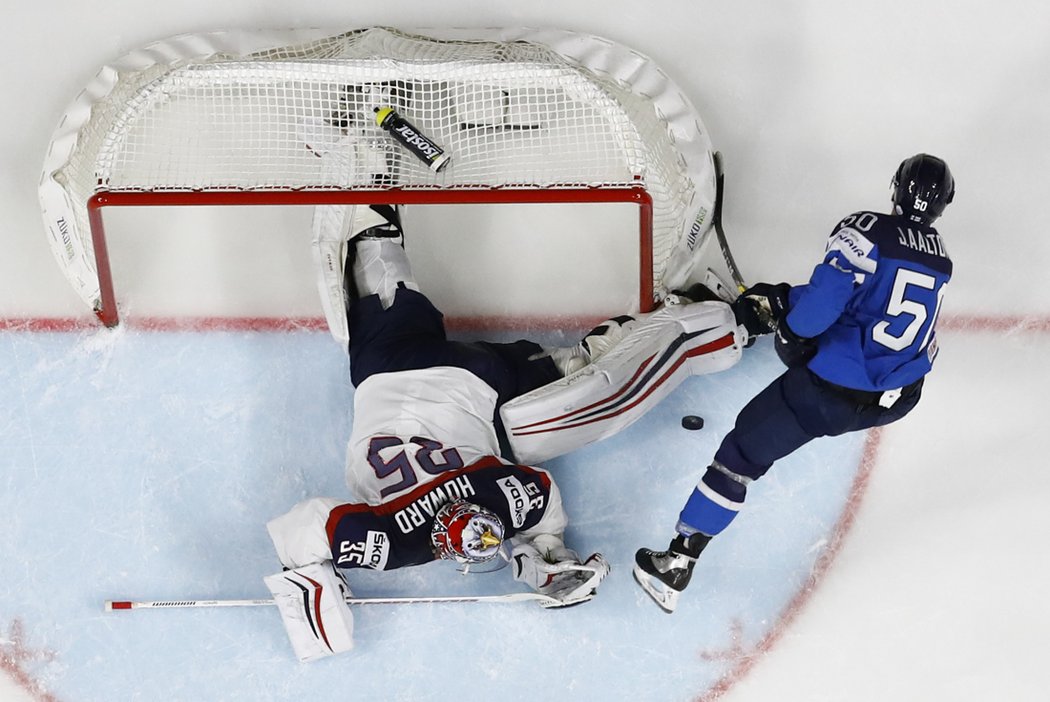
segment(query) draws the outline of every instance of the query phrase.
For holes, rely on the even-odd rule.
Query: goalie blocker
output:
[[[352,649],[353,615],[345,597],[350,593],[343,580],[336,572],[330,560],[293,569],[265,577],[264,581],[274,598],[295,653],[301,662],[308,662]]]
[[[671,295],[658,311],[639,317],[624,328],[624,334],[610,349],[581,369],[557,381],[520,396],[504,404],[500,412],[515,459],[526,464],[535,465],[612,435],[631,425],[676,388],[686,377],[716,372],[729,368],[738,361],[748,338],[747,331],[738,326],[732,307],[721,302],[702,302],[681,304]]]

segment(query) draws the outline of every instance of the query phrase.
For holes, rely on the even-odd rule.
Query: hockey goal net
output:
[[[77,292],[107,326],[119,322],[102,214],[110,206],[412,203],[626,202],[638,205],[639,249],[639,308],[650,309],[667,290],[684,283],[695,266],[709,227],[716,192],[711,145],[698,114],[674,83],[646,57],[608,40],[568,32],[529,30],[423,30],[415,32],[370,28],[350,31],[222,32],[178,37],[144,47],[103,68],[68,109],[50,143],[40,187],[45,222],[54,253]],[[375,109],[390,106],[449,154],[448,166],[433,171],[375,123]]]

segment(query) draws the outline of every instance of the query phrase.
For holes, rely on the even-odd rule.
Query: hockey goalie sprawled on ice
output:
[[[311,660],[352,648],[352,614],[345,600],[354,569],[391,570],[444,559],[469,567],[498,559],[509,561],[515,579],[531,586],[540,605],[556,609],[591,600],[610,569],[601,553],[582,558],[561,540],[568,521],[555,480],[535,464],[612,434],[631,424],[690,374],[716,372],[734,364],[752,335],[771,331],[751,298],[727,304],[702,286],[668,296],[655,312],[615,318],[597,327],[573,348],[545,348],[526,339],[511,343],[448,341],[441,314],[415,284],[404,248],[400,214],[394,206],[320,207],[317,218],[341,218],[336,237],[322,234],[332,228],[315,227],[314,245],[326,315],[335,339],[348,344],[354,395],[354,424],[347,453],[346,478],[356,503],[322,497],[305,500],[267,525],[284,571],[266,578],[299,659]]]

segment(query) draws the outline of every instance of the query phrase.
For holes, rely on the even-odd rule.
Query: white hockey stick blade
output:
[[[557,599],[538,593],[521,592],[497,595],[457,596],[391,597],[365,598],[347,597],[346,602],[350,605],[393,604],[460,603],[510,603],[528,601],[535,601],[544,606],[550,606]],[[108,600],[103,604],[106,612],[137,609],[155,609],[269,606],[276,605],[273,599],[231,599],[227,600],[158,600],[150,601]]]

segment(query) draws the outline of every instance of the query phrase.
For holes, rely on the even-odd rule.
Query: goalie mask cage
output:
[[[119,323],[102,217],[104,207],[156,205],[287,205],[627,202],[639,205],[639,308],[650,310],[666,291],[685,283],[696,263],[709,229],[716,189],[711,144],[698,114],[676,85],[646,57],[608,40],[564,31],[516,29],[406,31],[372,28],[336,33],[314,30],[220,32],[176,37],[133,52],[101,70],[65,113],[48,149],[39,193],[52,249],[76,292],[108,327]],[[375,124],[374,109],[390,105],[451,155],[448,166],[435,173]]]

